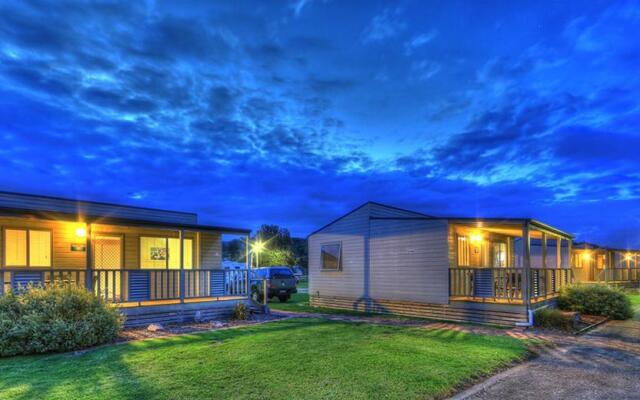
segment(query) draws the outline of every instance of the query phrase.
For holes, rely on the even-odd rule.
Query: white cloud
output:
[[[408,56],[412,54],[414,50],[427,44],[433,40],[439,33],[435,30],[431,30],[430,32],[416,36],[415,36],[410,40],[405,43],[405,54]]]
[[[416,62],[412,64],[412,69],[416,77],[420,80],[424,81],[428,80],[438,73],[441,69],[441,65],[435,62],[426,60],[421,60],[423,61]]]
[[[391,9],[385,9],[381,14],[374,16],[369,25],[364,32],[364,42],[366,43],[380,41],[396,36],[407,26],[400,18],[400,9],[389,10]]]
[[[296,17],[300,16],[301,13],[306,6],[307,4],[311,3],[311,0],[298,0],[291,4],[292,8]]]

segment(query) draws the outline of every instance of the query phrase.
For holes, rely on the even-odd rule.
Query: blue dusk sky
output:
[[[199,212],[202,222],[254,228],[263,223],[281,224],[300,237],[370,199],[435,215],[533,217],[577,235],[577,239],[622,247],[640,247],[640,4],[633,2],[592,1],[296,1],[273,2],[154,1],[98,2],[36,1],[0,2],[0,190],[24,192]]]

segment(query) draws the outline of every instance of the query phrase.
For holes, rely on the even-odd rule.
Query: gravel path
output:
[[[551,339],[557,346],[541,348],[538,358],[499,374],[454,397],[454,399],[494,399],[498,398],[521,399],[640,399],[640,312],[633,321],[612,321],[581,337],[555,337]]]

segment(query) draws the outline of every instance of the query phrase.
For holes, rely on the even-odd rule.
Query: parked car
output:
[[[292,293],[297,293],[296,284],[296,279],[291,269],[287,267],[266,267],[252,270],[251,289],[252,297],[257,301],[263,301],[263,286],[262,281],[266,279],[267,291],[267,298],[270,299],[276,297],[282,302],[287,302]]]
[[[296,265],[296,266],[291,267],[291,268],[296,279],[296,282],[299,283],[301,278],[304,276],[304,272],[301,267],[300,267]]]

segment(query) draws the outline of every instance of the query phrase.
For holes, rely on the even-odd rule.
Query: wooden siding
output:
[[[14,193],[0,192],[0,207],[5,208],[24,209],[42,211],[59,212],[97,216],[132,219],[159,222],[167,222],[185,224],[197,224],[197,215],[192,213],[128,206],[95,202],[81,201],[43,196],[38,196]]]
[[[369,203],[329,225],[309,237],[309,269],[310,293],[324,297],[339,296],[355,298],[365,298],[384,295],[392,299],[437,302],[446,303],[448,300],[447,221],[426,219],[414,220],[390,220],[369,218],[424,217],[420,214]],[[340,242],[342,246],[342,268],[338,271],[321,270],[320,249],[322,244]]]
[[[38,229],[47,230],[52,231],[52,265],[58,268],[65,269],[85,269],[86,252],[75,252],[71,251],[71,243],[78,243],[85,244],[85,238],[78,238],[75,233],[76,228],[85,225],[75,223],[7,217],[0,217],[0,257],[2,265],[4,266],[4,228]],[[33,267],[34,269],[43,267]]]
[[[222,241],[221,234],[208,232],[204,232],[200,234],[200,242],[201,246],[200,249],[201,255],[200,260],[202,269],[210,269],[221,268],[222,258]]]
[[[448,304],[432,304],[421,302],[416,302],[380,299],[367,303],[353,297],[319,296],[310,295],[310,304],[315,307],[322,307],[367,312],[402,315],[449,321],[504,325],[510,326],[516,323],[528,322],[526,308],[520,305],[488,304],[480,303],[452,302]]]
[[[370,244],[371,264],[371,295],[374,299],[383,298],[391,300],[414,301],[429,303],[447,304],[449,300],[449,292],[447,230],[447,222],[442,220],[371,220]]]
[[[52,266],[57,269],[86,269],[86,251],[71,251],[71,244],[86,244],[86,239],[77,237],[76,232],[77,227],[85,227],[85,224],[62,221],[39,220],[29,218],[7,217],[0,217],[0,265],[4,266],[4,243],[3,230],[7,228],[34,229],[48,230],[52,232]],[[105,234],[119,235],[123,237],[123,256],[125,269],[140,269],[140,236],[157,236],[175,238],[179,237],[179,231],[100,224],[92,224],[92,235]],[[217,232],[185,232],[185,238],[194,240],[194,268],[221,268],[222,252],[221,234]],[[202,247],[198,248],[198,242]],[[197,240],[200,235],[201,241]]]
[[[363,295],[364,289],[364,265],[365,239],[368,234],[369,226],[370,205],[366,205],[310,236],[308,240],[309,272],[309,293],[319,293],[323,296],[347,296],[358,297]],[[321,270],[320,250],[322,244],[340,242],[342,246],[341,250],[342,266],[341,270],[335,271]]]

